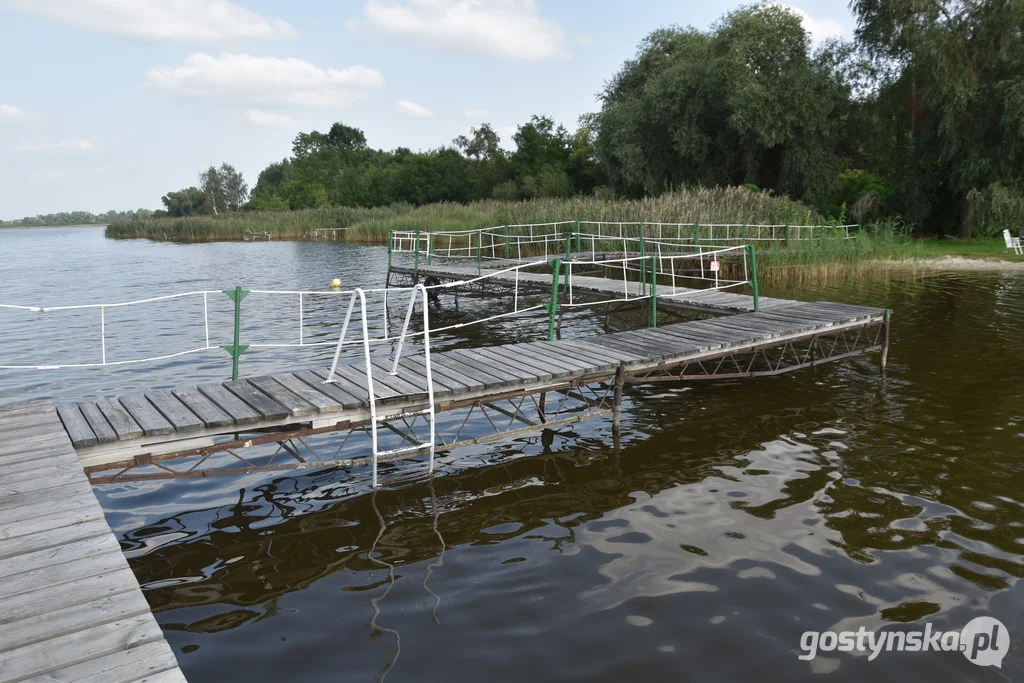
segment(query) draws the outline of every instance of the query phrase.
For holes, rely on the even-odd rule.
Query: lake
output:
[[[559,430],[477,446],[443,458],[438,477],[397,489],[352,491],[342,470],[100,486],[95,490],[189,681],[648,680],[875,680],[996,681],[1024,679],[1024,432],[1024,275],[973,272],[883,276],[830,286],[761,293],[810,300],[822,299],[893,308],[892,347],[884,376],[874,355],[772,377],[689,386],[638,386],[627,391],[620,449],[613,448],[610,419],[600,418]],[[384,285],[386,249],[333,242],[176,244],[106,240],[101,229],[0,231],[0,303],[46,306],[120,302],[188,291],[229,289],[324,290],[335,276],[347,287]],[[71,399],[224,378],[230,370],[226,352],[213,349],[153,363],[93,369],[0,370],[0,403],[33,398]],[[882,652],[876,660],[846,652],[822,652],[810,662],[798,659],[803,632],[892,629],[958,630],[977,615],[1001,619],[1014,639],[1001,668],[975,666],[959,652]],[[100,352],[95,310],[44,313],[0,310],[0,365],[94,362]],[[204,332],[196,298],[108,313],[108,359],[142,357],[195,347]],[[253,294],[244,304],[244,337],[291,344],[298,335],[295,297]],[[544,321],[538,316],[438,335],[438,347],[545,337]],[[243,375],[326,363],[333,349],[321,347],[255,349],[241,357]],[[312,296],[303,334],[328,343],[336,336],[344,301]],[[229,343],[231,308],[227,296],[209,296],[211,345]],[[581,311],[563,324],[578,334],[599,329],[601,317]]]

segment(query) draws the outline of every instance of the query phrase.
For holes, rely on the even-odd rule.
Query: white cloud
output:
[[[558,25],[541,17],[537,10],[535,0],[407,0],[403,2],[392,0],[369,0],[363,7],[363,20],[348,22],[349,30],[360,31],[365,29],[394,38],[418,41],[446,49],[454,49],[514,60],[535,62],[569,58],[565,35]]]
[[[98,32],[145,39],[196,42],[213,42],[233,39],[256,38],[293,38],[298,34],[293,27],[283,20],[263,16],[226,0],[0,0],[0,6],[18,10],[25,13],[70,24]]]
[[[348,105],[367,96],[368,90],[381,87],[385,84],[378,70],[363,66],[354,66],[341,69],[320,67],[308,62],[293,58],[257,57],[246,54],[222,53],[217,57],[204,53],[195,53],[188,56],[180,67],[157,66],[148,70],[146,78],[148,84],[175,96],[203,99],[220,99],[254,105],[277,105],[301,107],[336,107]]]
[[[787,4],[778,5],[798,15],[801,19],[804,27],[811,37],[812,43],[817,44],[831,38],[841,37],[848,32],[841,21],[830,17],[814,17],[803,10]]]
[[[14,106],[0,103],[0,124],[9,123],[24,123],[29,121],[31,117],[29,113]]]
[[[89,152],[96,151],[99,147],[94,143],[84,139],[77,139],[66,142],[52,143],[20,144],[15,146],[13,150],[21,152]]]
[[[465,108],[463,111],[465,118],[481,120],[489,116],[490,113],[488,109],[484,108]]]
[[[246,112],[246,119],[252,124],[270,127],[288,128],[294,125],[293,121],[289,116],[284,115],[257,109],[251,109]]]
[[[432,111],[425,107],[416,103],[406,100],[401,100],[396,103],[394,109],[397,112],[412,117],[420,118],[423,117],[429,117],[433,115]]]

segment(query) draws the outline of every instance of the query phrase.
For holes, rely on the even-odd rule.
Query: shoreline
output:
[[[939,257],[888,259],[873,261],[874,264],[895,269],[925,269],[935,271],[945,271],[976,272],[980,271],[999,272],[1024,272],[1024,260],[1010,260],[996,256],[987,256],[971,257],[947,255]]]

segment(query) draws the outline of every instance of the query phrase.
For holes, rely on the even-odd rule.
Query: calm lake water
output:
[[[559,431],[477,447],[449,456],[435,480],[370,494],[335,485],[348,476],[340,471],[102,486],[96,491],[189,681],[546,680],[877,680],[1024,680],[1024,406],[1024,276],[972,273],[885,277],[837,286],[765,294],[886,306],[894,309],[892,349],[885,377],[871,356],[774,377],[685,387],[665,385],[629,389],[620,450],[612,447],[610,420],[596,419]],[[321,289],[335,276],[349,285],[381,286],[387,261],[384,249],[332,243],[170,244],[107,241],[97,229],[0,231],[0,303],[47,306],[122,301],[182,291],[230,288]],[[1001,668],[975,666],[958,652],[883,653],[874,661],[849,653],[821,653],[811,662],[799,660],[801,634],[808,630],[959,629],[977,615],[999,618],[1010,630],[1013,645]],[[223,378],[228,364],[221,350],[156,363],[108,369],[0,372],[0,403],[36,397],[66,399]],[[99,352],[95,312],[27,314],[0,311],[0,365],[94,360]],[[151,355],[194,347],[205,331],[191,299],[107,319],[109,359]],[[287,342],[297,337],[296,299],[252,296],[246,301],[246,335]],[[323,349],[260,349],[242,357],[244,374],[309,365],[330,355]],[[439,345],[544,337],[543,324],[536,319],[440,337]],[[325,295],[311,304],[304,332],[316,341],[336,335],[343,304]],[[226,343],[230,330],[228,298],[210,296],[212,343]],[[565,323],[575,334],[598,329],[600,322],[583,312]]]

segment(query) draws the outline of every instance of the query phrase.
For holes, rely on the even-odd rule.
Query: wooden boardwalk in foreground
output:
[[[479,275],[475,266],[456,263],[434,263],[415,268],[406,266],[392,266],[391,272],[412,276],[417,273],[420,278],[435,277],[442,281],[470,280],[486,274],[488,283],[497,283],[509,287],[528,287],[535,291],[551,291],[553,277],[549,274],[520,272],[495,273],[508,263],[503,263],[483,268]],[[690,288],[682,286],[673,287],[668,281],[670,277],[661,273],[657,290],[659,308],[664,305],[715,313],[735,313],[753,311],[753,297],[725,290]],[[644,296],[641,282],[592,276],[582,276],[574,273],[571,279],[571,285],[574,296],[595,295],[602,297],[626,297],[636,299]],[[765,310],[792,305],[795,301],[761,296],[759,300],[759,309]],[[681,276],[677,279],[683,283],[686,279]]]
[[[614,377],[618,370],[637,373],[775,346],[780,347],[791,341],[881,324],[885,310],[825,302],[790,302],[772,309],[597,336],[432,352],[435,403],[440,411],[451,405],[502,394],[544,391],[546,387],[568,382],[594,382]],[[314,430],[341,423],[366,423],[370,417],[364,364],[340,365],[335,383],[324,385],[327,369],[316,369],[159,391],[150,391],[60,406],[57,410],[86,469],[114,463],[140,464],[143,457],[209,447],[218,436],[308,424]],[[378,413],[391,414],[423,407],[427,399],[424,355],[412,354],[402,358],[398,377],[389,375],[390,361],[383,357],[372,363]]]
[[[54,408],[47,402],[0,407],[0,544],[0,681],[99,681],[106,683],[135,681],[168,682],[185,680],[111,529]]]

